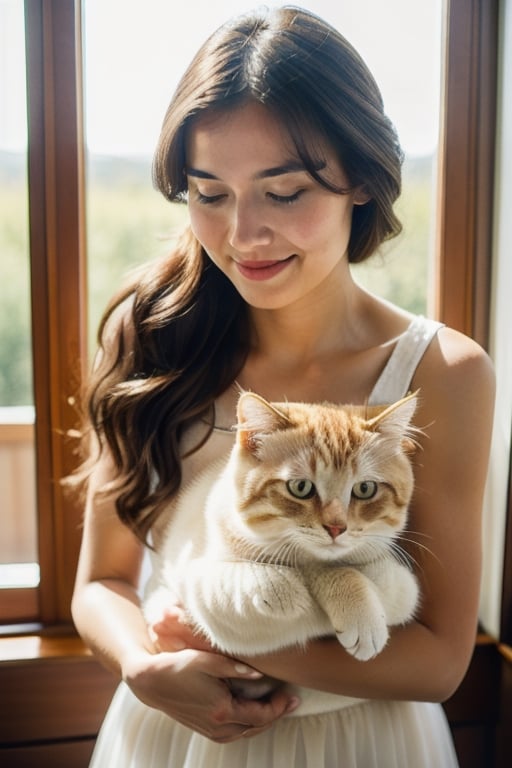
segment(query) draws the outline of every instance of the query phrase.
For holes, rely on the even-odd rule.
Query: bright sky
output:
[[[227,18],[253,6],[250,0],[144,0],[83,0],[85,11],[85,33],[86,131],[89,148],[94,152],[109,154],[152,154],[165,110],[178,80],[197,49],[207,36]],[[411,155],[431,152],[436,145],[439,108],[441,0],[338,0],[304,0],[304,5],[336,26],[358,49],[375,75],[383,93],[387,112],[397,126],[404,149]],[[0,148],[22,148],[25,136],[23,124],[24,112],[19,96],[24,74],[14,72],[21,59],[23,26],[17,18],[22,0],[0,0]],[[278,0],[267,0],[267,6],[284,5]]]

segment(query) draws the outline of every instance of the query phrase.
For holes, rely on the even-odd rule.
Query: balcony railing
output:
[[[2,533],[0,537],[0,587],[28,587],[38,585],[35,474],[34,429],[34,409],[28,406],[24,407],[0,408],[0,512]]]

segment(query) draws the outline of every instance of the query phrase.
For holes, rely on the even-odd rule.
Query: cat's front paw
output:
[[[258,574],[258,578],[255,578],[252,592],[251,601],[257,612],[264,616],[273,617],[291,618],[298,617],[311,610],[311,596],[295,570],[286,567],[270,565],[254,566],[253,572]],[[259,572],[254,570],[259,568]]]
[[[340,630],[336,629],[336,635],[340,644],[344,647],[346,651],[359,660],[364,661],[371,659],[380,653],[385,646],[389,637],[389,632],[385,622],[384,617],[379,617],[380,620],[375,619],[364,626],[357,622],[352,625]]]

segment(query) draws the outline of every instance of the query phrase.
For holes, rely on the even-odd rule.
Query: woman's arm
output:
[[[86,643],[106,666],[125,680],[135,694],[146,704],[160,710],[189,727],[219,742],[237,739],[249,729],[252,735],[268,728],[275,720],[295,705],[295,700],[279,691],[266,703],[238,701],[231,696],[224,678],[258,679],[261,674],[232,659],[203,649],[186,649],[175,652],[158,653],[148,632],[137,592],[144,548],[136,536],[117,516],[114,500],[99,492],[116,477],[113,464],[106,446],[89,479],[81,550],[72,605],[73,617],[79,632]],[[115,354],[116,343],[111,344],[107,341],[101,364],[109,369],[109,356]],[[125,333],[126,316],[121,316],[121,321],[111,333]]]
[[[474,342],[450,329],[442,329],[428,350],[417,371],[412,387],[420,389],[420,406],[415,423],[426,433],[416,459],[414,499],[405,538],[418,543],[408,548],[415,561],[422,597],[416,620],[405,627],[394,629],[387,647],[372,661],[360,662],[347,655],[334,639],[312,643],[305,654],[298,650],[288,650],[265,658],[245,659],[263,672],[300,685],[360,697],[441,701],[450,696],[463,678],[473,651],[476,633],[481,564],[481,509],[487,472],[494,403],[494,374],[488,358]]]

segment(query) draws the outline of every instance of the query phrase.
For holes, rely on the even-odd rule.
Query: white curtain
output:
[[[499,65],[496,172],[491,325],[491,354],[496,368],[497,380],[497,394],[492,451],[486,495],[484,519],[484,566],[481,597],[481,620],[486,630],[498,639],[499,635],[504,543],[512,424],[512,174],[512,45],[512,0],[501,0]]]

